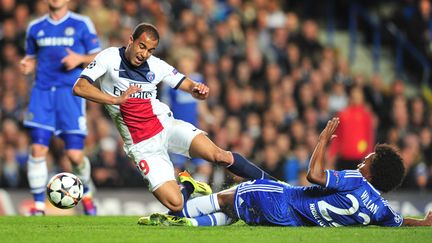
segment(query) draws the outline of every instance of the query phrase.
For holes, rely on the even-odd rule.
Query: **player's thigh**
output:
[[[53,132],[55,131],[56,116],[55,109],[54,95],[55,90],[47,90],[41,89],[34,87],[31,92],[29,103],[25,117],[24,122],[23,121],[25,127],[33,128],[37,128]]]
[[[201,133],[196,136],[193,140],[190,147],[190,153],[192,157],[198,157],[210,162],[224,164],[224,165],[231,164],[233,160],[231,153],[220,148],[211,141],[205,134]]]
[[[190,148],[193,140],[198,136],[205,133],[203,131],[197,128],[193,125],[187,122],[180,120],[176,119],[165,129],[167,130],[168,148],[169,152],[179,154],[185,156],[189,158],[193,156],[190,152]]]
[[[71,88],[60,88],[56,90],[56,97],[55,95],[56,103],[56,114],[57,118],[56,125],[56,132],[59,133],[64,133],[62,132],[70,133],[86,135],[87,133],[86,120],[85,116],[86,104],[85,99],[79,97],[72,94]]]

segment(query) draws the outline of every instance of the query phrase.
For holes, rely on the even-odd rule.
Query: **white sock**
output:
[[[233,221],[233,219],[229,217],[229,216],[222,212],[215,212],[217,213],[213,213],[189,219],[192,223],[193,226],[222,226],[231,224]]]
[[[79,165],[77,165],[73,163],[72,164],[73,173],[77,175],[82,182],[84,186],[84,196],[92,196],[93,190],[91,190],[91,164],[88,158],[89,157],[84,156],[82,163]]]
[[[33,193],[34,194],[43,192],[46,190],[46,186],[48,181],[48,171],[45,157],[43,157],[35,158],[30,155],[27,164],[27,175],[30,188],[32,194]]]
[[[183,216],[186,217],[191,218],[208,214],[217,212],[221,209],[220,208],[217,198],[217,194],[210,194],[212,195],[208,195],[194,198],[187,201],[185,206],[182,211]]]
[[[45,202],[37,201],[35,201],[35,208],[39,210],[45,210]]]
[[[89,181],[90,183],[91,171],[91,165],[89,160],[85,155],[82,162],[80,165],[73,164],[73,173],[77,175],[79,177],[83,184],[88,185]]]

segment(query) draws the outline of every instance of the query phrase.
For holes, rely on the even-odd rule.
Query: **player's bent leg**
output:
[[[184,206],[183,210],[180,212],[175,213],[169,212],[170,215],[185,217],[190,217],[188,218],[196,217],[220,211],[220,208],[217,197],[217,194],[213,194],[209,195],[196,197],[187,201]]]
[[[46,163],[46,155],[48,151],[48,147],[44,145],[38,144],[32,144],[32,151],[27,162],[27,175],[30,188],[34,201],[34,206],[30,210],[29,215],[39,216],[45,214],[45,195],[46,185],[48,181],[48,171]]]
[[[83,209],[85,215],[93,215],[93,216],[97,214],[97,209],[93,199],[93,190],[91,190],[91,165],[89,159],[85,156],[83,156],[82,150],[68,150],[67,152],[68,156],[72,162],[73,173],[77,175],[83,183],[84,187],[84,192],[82,200]],[[79,163],[77,162],[82,161]]]
[[[237,220],[222,212],[215,212],[217,213],[213,213],[189,219],[190,223],[194,226],[222,226],[229,225],[235,222]]]
[[[179,188],[179,186],[175,180],[171,180],[173,181],[168,181],[157,187],[157,189],[153,191],[153,195],[166,207],[171,211],[174,212],[180,212],[183,208],[183,196]]]
[[[87,190],[88,191],[84,190],[84,194],[87,194],[89,189],[88,188],[88,184],[90,183],[91,175],[91,165],[89,159],[85,156],[84,155],[82,150],[74,149],[68,149],[66,153],[68,157],[72,163],[72,172],[78,176],[85,186]]]
[[[204,133],[200,133],[194,137],[190,146],[189,150],[189,154],[193,157],[198,157],[213,163],[217,163],[222,165],[227,166],[233,163],[233,158],[230,152],[224,150],[215,145]]]
[[[249,161],[238,153],[232,153],[228,151],[223,150],[215,145],[207,136],[202,133],[195,136],[190,146],[189,152],[192,157],[199,157],[211,162],[217,163],[225,166],[228,170],[237,175],[247,179],[269,179],[276,180],[276,179],[261,169],[253,163]]]
[[[63,139],[65,143],[66,153],[72,164],[73,173],[77,175],[83,183],[84,187],[84,192],[82,202],[84,213],[86,215],[96,215],[97,211],[95,204],[93,200],[93,190],[91,190],[91,164],[88,158],[84,154],[83,152],[85,136],[80,134],[61,134],[61,138]]]

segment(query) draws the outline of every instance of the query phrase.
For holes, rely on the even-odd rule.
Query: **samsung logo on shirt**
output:
[[[70,37],[44,37],[46,38],[41,38],[37,40],[38,46],[42,47],[49,46],[73,46],[74,44],[74,38]]]

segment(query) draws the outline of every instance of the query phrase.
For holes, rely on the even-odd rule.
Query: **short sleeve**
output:
[[[343,191],[352,190],[357,188],[361,186],[365,179],[359,171],[353,170],[335,171],[337,170],[326,170],[326,185],[325,185],[327,188],[334,189],[338,191]]]
[[[176,69],[164,61],[160,59],[157,59],[158,68],[160,69],[162,76],[161,80],[165,83],[169,85],[171,87],[177,89],[185,78],[185,76]]]
[[[83,33],[82,40],[87,54],[92,54],[97,52],[101,50],[99,38],[97,36],[94,25],[90,19],[89,18],[85,18],[85,23],[86,27],[83,29]]]
[[[26,55],[31,56],[35,56],[37,53],[37,44],[35,39],[33,35],[33,27],[32,29],[31,27],[27,29],[25,44],[26,50]]]
[[[92,83],[96,81],[96,80],[107,72],[107,65],[106,61],[109,60],[108,54],[107,51],[102,51],[104,52],[99,53],[95,58],[82,72],[80,76],[81,78],[85,78],[86,79]]]

